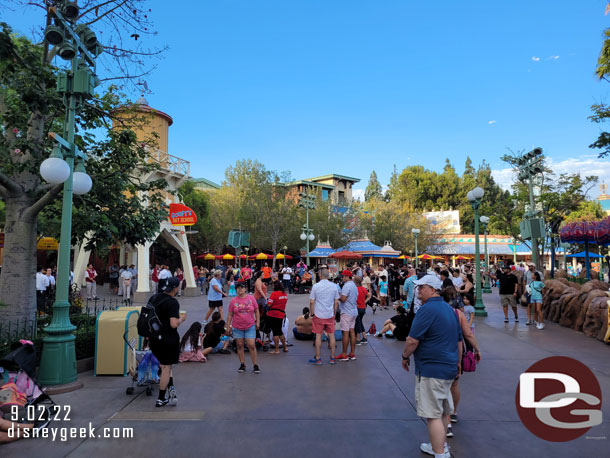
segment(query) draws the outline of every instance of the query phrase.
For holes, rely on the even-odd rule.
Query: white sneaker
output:
[[[431,443],[422,443],[420,446],[420,450],[424,453],[434,456],[435,454],[432,447]],[[446,442],[444,445],[444,453],[447,454],[449,453],[449,448]]]
[[[541,330],[545,328],[545,327],[544,323],[539,323],[538,328],[539,329]]]
[[[176,406],[177,404],[177,399],[176,390],[174,386],[172,386],[168,388],[168,393],[169,405],[172,406]]]

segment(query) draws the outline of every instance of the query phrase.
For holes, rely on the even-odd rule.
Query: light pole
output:
[[[516,269],[517,263],[517,257],[516,252],[518,240],[513,238],[512,240],[513,244],[512,243],[513,255],[513,264],[515,267]]]
[[[301,240],[306,241],[306,261],[308,268],[310,267],[309,248],[309,242],[315,239],[313,232],[313,230],[309,228],[309,210],[315,209],[315,195],[310,194],[302,192],[299,195],[299,206],[306,209],[306,223],[302,227],[302,232],[300,236]]]
[[[519,180],[528,184],[530,206],[529,210],[525,214],[525,219],[520,224],[521,236],[523,240],[531,240],[532,261],[536,266],[538,270],[538,239],[544,239],[546,234],[544,220],[535,207],[533,184],[533,177],[543,173],[543,160],[542,156],[543,152],[541,148],[534,148],[533,150],[517,158],[516,161],[519,172],[518,176]]]
[[[474,211],[475,246],[475,269],[476,285],[475,316],[480,316],[485,317],[487,314],[482,298],[481,284],[480,261],[479,236],[479,219],[478,210],[480,206],[482,197],[484,196],[484,190],[479,187],[475,187],[472,191],[468,192],[467,197],[471,204]]]
[[[93,97],[93,91],[98,82],[95,72],[95,58],[104,52],[94,33],[84,24],[73,27],[79,15],[79,8],[75,2],[63,1],[56,7],[49,7],[48,14],[53,18],[54,24],[47,27],[45,31],[45,40],[58,49],[57,53],[62,59],[71,61],[71,68],[59,72],[57,80],[57,92],[63,96],[66,111],[62,137],[54,133],[49,134],[57,143],[50,157],[43,162],[40,167],[41,176],[49,183],[54,184],[64,183],[60,243],[58,255],[58,267],[56,299],[53,305],[52,321],[45,330],[39,375],[39,381],[44,385],[63,385],[72,384],[74,389],[81,387],[75,384],[77,378],[74,337],[75,326],[71,324],[69,316],[69,284],[73,194],[86,194],[92,187],[91,178],[85,173],[84,162],[86,155],[78,149],[74,142],[76,108],[82,106],[87,98]]]
[[[484,284],[482,292],[487,294],[492,293],[491,287],[489,279],[489,258],[487,240],[487,229],[489,221],[489,217],[485,216],[481,216],[479,220],[483,224],[484,232],[484,240],[485,262],[485,266],[486,272]]]
[[[414,237],[415,252],[415,256],[416,268],[420,267],[419,266],[418,255],[418,244],[417,246],[418,237],[420,233],[420,229],[414,228],[412,229],[412,233]]]
[[[284,258],[284,266],[288,265],[287,264],[286,253],[286,251],[288,248],[285,244],[282,249],[283,250]]]

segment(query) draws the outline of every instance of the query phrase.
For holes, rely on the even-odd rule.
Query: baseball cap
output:
[[[430,286],[436,290],[440,290],[442,287],[442,282],[435,276],[437,275],[427,274],[420,279],[413,282],[414,284],[419,286],[426,285]]]
[[[180,281],[178,278],[174,277],[169,277],[171,278],[168,278],[166,283],[163,289],[163,291],[170,291],[180,286]]]
[[[351,278],[353,274],[351,271],[346,269],[342,272],[342,276],[346,276]]]

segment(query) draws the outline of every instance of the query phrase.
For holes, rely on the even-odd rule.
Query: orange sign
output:
[[[177,203],[171,203],[170,206],[170,220],[172,225],[177,226],[189,226],[194,225],[197,221],[197,217],[194,211],[185,205]]]

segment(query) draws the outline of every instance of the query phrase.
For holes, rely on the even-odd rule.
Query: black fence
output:
[[[105,310],[115,310],[118,306],[128,305],[125,300],[105,299],[82,301],[82,306],[72,304],[69,315],[71,323],[76,326],[75,335],[75,343],[76,359],[80,359],[94,356],[95,345],[96,320],[99,313]],[[0,358],[10,352],[12,345],[22,339],[33,341],[37,352],[38,363],[42,353],[43,339],[46,327],[52,322],[52,307],[48,313],[38,317],[34,320],[19,320],[11,322],[0,322]]]

